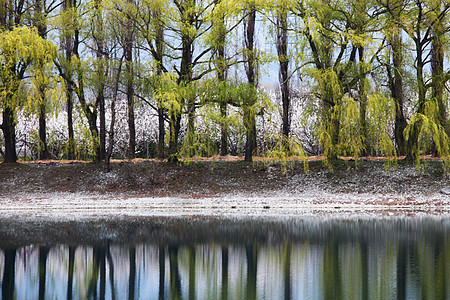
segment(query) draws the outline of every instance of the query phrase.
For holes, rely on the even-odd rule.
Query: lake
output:
[[[0,274],[2,299],[450,299],[450,216],[417,215],[405,216],[362,216],[254,217],[218,217],[196,216],[162,217],[93,217],[79,219],[13,218],[0,218]]]

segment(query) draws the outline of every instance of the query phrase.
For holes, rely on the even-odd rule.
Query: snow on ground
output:
[[[158,197],[152,198],[121,195],[117,196],[65,193],[25,194],[7,198],[0,197],[0,216],[17,218],[46,219],[50,218],[61,219],[78,219],[87,217],[172,216],[221,216],[232,217],[255,216],[275,216],[344,215],[368,216],[373,215],[414,215],[419,214],[448,215],[450,211],[450,196],[438,193],[429,195],[413,194],[371,194],[331,193],[316,191],[309,191],[297,194],[287,193],[274,194],[262,197],[253,195],[228,195],[217,197],[192,197],[188,198],[174,197]]]

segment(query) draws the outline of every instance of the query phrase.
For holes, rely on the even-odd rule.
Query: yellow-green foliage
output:
[[[368,96],[366,119],[367,133],[374,149],[378,155],[385,155],[388,159],[388,163],[396,163],[397,159],[395,146],[391,138],[391,130],[395,113],[395,104],[392,99],[380,93],[376,93]]]
[[[244,83],[239,85],[235,91],[233,91],[233,96],[237,98],[241,104],[243,114],[245,115],[246,111],[250,116],[255,116],[256,114],[260,114],[263,110],[267,111],[271,111],[273,109],[273,105],[265,92],[257,88],[251,84]],[[253,121],[251,117],[247,119],[244,118],[244,127],[249,128],[253,125],[252,123]]]
[[[318,137],[323,153],[323,161],[326,166],[331,167],[329,160],[329,158],[335,155],[350,156],[354,158],[356,165],[361,152],[364,148],[364,138],[361,131],[360,112],[360,107],[354,99],[347,97],[342,97],[334,106],[330,116],[322,116],[322,124],[319,128]],[[339,138],[337,142],[333,142],[333,135]]]
[[[311,77],[315,79],[317,84],[315,88],[321,99],[329,101],[330,100],[336,103],[342,98],[342,89],[341,84],[337,75],[334,69],[330,68],[324,70],[320,69],[312,68],[314,69],[310,69],[310,73]]]
[[[206,106],[202,114],[203,122],[208,123],[208,120],[217,126],[228,128],[232,128],[233,131],[242,131],[242,119],[238,114],[234,114],[229,111],[226,116],[222,116],[220,112],[220,104],[227,103],[227,106],[240,106],[242,100],[239,92],[239,88],[240,87],[225,81],[219,81],[215,80],[206,80],[202,82],[201,93],[199,96],[203,98],[200,102]]]
[[[336,120],[340,115],[342,109],[339,108],[342,96],[342,89],[336,73],[333,69],[330,68],[325,70],[315,69],[311,69],[310,72],[311,77],[315,79],[317,83],[315,90],[321,102],[320,115],[319,113],[320,125],[317,129],[317,135],[320,146],[322,150],[324,159],[323,161],[325,165],[332,167],[329,163],[328,158],[339,154],[339,147],[333,142],[333,138],[339,130],[336,126]]]
[[[276,163],[280,163],[281,167],[284,172],[294,167],[296,161],[303,161],[305,173],[308,169],[308,165],[301,141],[295,136],[287,137],[281,133],[276,133],[278,134],[273,134],[267,137],[268,145],[263,157],[263,164],[270,165]]]
[[[357,162],[361,152],[364,148],[364,144],[363,137],[361,133],[359,104],[354,99],[347,97],[343,97],[339,105],[336,105],[334,113],[338,114],[337,118],[339,119],[339,142],[337,146],[337,153],[338,153],[344,156],[352,156],[356,162]]]
[[[415,158],[416,167],[420,167],[420,157],[434,145],[436,151],[439,157],[443,159],[444,172],[447,174],[450,166],[450,161],[449,138],[445,130],[438,121],[439,111],[438,105],[434,99],[426,101],[424,113],[417,113],[412,116],[408,125],[404,133],[406,141],[413,137],[413,133],[415,127],[417,129],[418,141],[412,150]]]
[[[170,114],[177,114],[181,113],[182,109],[182,99],[180,90],[177,81],[176,75],[172,73],[165,73],[161,75],[155,75],[154,78],[153,85],[155,90],[154,94],[159,106],[164,108],[168,110]]]
[[[179,154],[188,164],[193,156],[215,156],[218,152],[217,143],[220,139],[220,132],[222,129],[229,130],[240,136],[245,136],[245,131],[252,129],[253,123],[253,119],[256,115],[264,113],[270,113],[273,109],[272,105],[266,94],[252,85],[246,84],[240,84],[236,85],[228,82],[219,82],[215,79],[198,82],[194,88],[183,87],[180,92],[183,98],[194,100],[196,104],[200,104],[200,107],[196,109],[194,131],[188,130],[187,135],[181,148]],[[227,102],[227,106],[240,108],[238,113],[229,113],[225,116],[221,116],[220,105]]]
[[[320,145],[322,149],[323,163],[330,168],[331,168],[331,163],[330,165],[329,158],[333,156],[334,150],[332,139],[330,133],[331,129],[329,129],[331,126],[328,121],[327,123],[321,124],[323,125],[317,129],[319,129],[318,134],[318,138]]]
[[[210,118],[211,114],[218,113],[212,109],[208,106],[200,108],[200,113],[196,117],[196,121],[198,117],[199,124],[202,124],[202,128],[195,127],[195,132],[188,132],[183,144],[179,152],[180,157],[184,158],[184,162],[189,163],[192,158],[205,156],[209,157],[217,155],[217,145],[215,142],[218,137],[216,128],[214,123],[211,122],[212,119]]]
[[[56,55],[57,49],[52,43],[40,37],[35,28],[29,28],[25,27],[15,28],[10,31],[0,31],[0,107],[4,108],[8,107],[15,110],[19,105],[32,106],[32,97],[24,98],[24,93],[19,93],[19,90],[25,88],[23,79],[24,73],[20,73],[20,67],[28,67],[28,74],[31,74],[31,85],[32,89],[38,89],[49,86],[49,74],[48,64],[51,63]]]
[[[31,70],[30,87],[31,87],[27,92],[25,108],[29,109],[33,112],[37,112],[40,104],[45,104],[46,112],[58,113],[63,104],[62,99],[64,99],[64,95],[65,87],[64,82],[61,77],[53,74],[52,69],[53,66],[49,62],[43,65],[39,68],[35,68]]]
[[[78,159],[82,159],[86,160],[87,158],[95,156],[96,147],[98,147],[99,143],[99,136],[93,136],[86,119],[83,115],[82,111],[77,110],[75,116],[74,116],[77,121],[74,129],[75,131],[76,146],[75,151],[75,155]],[[67,147],[69,146],[67,143]]]

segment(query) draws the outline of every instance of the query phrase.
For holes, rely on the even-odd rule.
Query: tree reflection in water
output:
[[[99,239],[77,244],[70,244],[53,240],[43,243],[33,243],[33,237],[16,239],[29,242],[25,247],[11,237],[9,243],[3,242],[0,257],[1,291],[2,299],[156,299],[367,299],[371,298],[424,299],[450,299],[450,275],[449,220],[442,218],[405,219],[309,221],[296,220],[269,222],[258,220],[235,221],[219,219],[212,221],[185,219],[155,230],[149,235],[134,236],[130,241],[101,238],[103,234],[98,234]]]

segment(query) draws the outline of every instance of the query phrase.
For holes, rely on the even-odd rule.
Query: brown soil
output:
[[[268,165],[262,162],[246,163],[239,157],[217,157],[213,160],[192,162],[188,164],[173,164],[152,160],[113,161],[111,173],[103,173],[103,165],[76,161],[46,161],[11,164],[0,164],[0,196],[7,197],[23,194],[66,192],[107,195],[136,196],[152,197],[156,196],[201,197],[223,196],[231,194],[276,195],[280,193],[304,193],[310,191],[323,191],[331,193],[358,193],[424,195],[438,194],[441,189],[450,187],[449,177],[444,175],[442,162],[434,160],[427,161],[423,170],[419,170],[403,161],[399,161],[396,168],[386,169],[384,161],[369,159],[362,159],[357,166],[347,160],[339,160],[333,163],[332,171],[323,165],[319,158],[312,158],[308,164],[309,168],[306,174],[302,162],[297,162],[286,171],[278,164]]]

